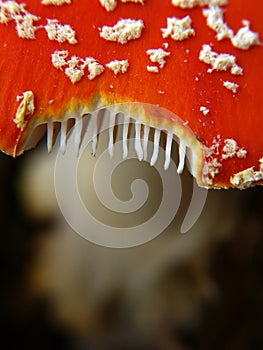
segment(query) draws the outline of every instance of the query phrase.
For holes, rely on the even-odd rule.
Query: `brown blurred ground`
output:
[[[68,321],[64,322],[54,316],[57,305],[53,297],[44,293],[32,293],[30,274],[37,264],[39,254],[42,250],[38,242],[43,242],[43,249],[56,239],[56,218],[51,216],[33,217],[25,213],[18,189],[18,180],[30,154],[15,160],[1,153],[0,158],[0,194],[1,242],[0,246],[1,272],[0,276],[1,286],[0,302],[1,318],[1,342],[8,342],[6,348],[35,349],[146,349],[201,349],[251,350],[263,348],[263,219],[262,210],[263,188],[255,188],[242,192],[230,191],[218,192],[218,196],[225,197],[225,201],[232,204],[235,215],[232,223],[223,235],[224,239],[212,239],[199,251],[199,255],[189,255],[189,260],[181,264],[172,263],[164,266],[157,284],[153,284],[153,289],[145,289],[149,295],[149,302],[153,309],[164,306],[165,310],[158,309],[162,323],[155,331],[147,331],[145,325],[139,326],[133,319],[136,309],[145,310],[149,314],[141,319],[151,321],[151,315],[148,308],[135,303],[131,309],[126,305],[121,289],[97,306],[96,313],[98,326],[93,328],[79,326],[73,327]],[[191,319],[191,307],[187,311],[189,322],[180,322],[169,313],[169,306],[175,295],[191,295],[190,300],[196,300],[194,295],[204,289],[212,287],[216,291],[198,303],[198,316]],[[220,210],[214,219],[214,229],[207,227],[209,237],[217,236],[225,216],[224,210]],[[154,254],[159,255],[158,245],[153,244]],[[189,301],[188,305],[192,305],[194,314],[197,306]],[[168,303],[157,303],[159,297]],[[147,294],[141,301],[147,303]],[[145,265],[147,265],[147,255],[145,255]],[[81,272],[79,278],[84,278]],[[176,294],[179,290],[185,292]],[[94,250],[90,244],[89,249]]]

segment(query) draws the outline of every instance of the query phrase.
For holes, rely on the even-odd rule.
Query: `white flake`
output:
[[[200,60],[205,63],[211,65],[212,68],[208,69],[209,74],[210,73],[214,71],[213,70],[221,71],[225,71],[229,69],[230,69],[232,75],[240,75],[243,73],[243,69],[239,66],[236,63],[236,57],[233,55],[228,54],[224,53],[219,54],[211,49],[211,45],[205,44],[200,52],[199,57]]]
[[[237,65],[237,64],[233,66],[232,66],[231,70],[231,74],[236,75],[242,75],[243,73],[243,68]]]
[[[34,99],[34,95],[32,91],[28,90],[30,91],[25,91],[22,96],[17,96],[17,101],[21,100],[21,101],[17,109],[15,119],[14,117],[14,122],[15,122],[18,128],[23,129],[25,125],[25,116],[29,116],[33,114],[35,109]]]
[[[259,161],[260,165],[260,167],[259,171],[254,170],[254,167],[251,167],[233,175],[230,179],[230,183],[234,186],[241,190],[248,188],[252,186],[258,181],[259,181],[263,180],[263,174],[262,157]]]
[[[247,151],[242,148],[239,147],[237,142],[233,139],[225,139],[224,141],[224,145],[225,144],[223,148],[222,159],[227,159],[235,157],[242,158],[246,158],[247,152]]]
[[[66,59],[68,56],[69,52],[66,50],[57,50],[51,55],[51,59],[53,66],[59,69],[60,69],[67,64]]]
[[[99,0],[102,6],[109,12],[109,11],[113,11],[116,8],[117,4],[117,0]]]
[[[163,38],[171,37],[172,39],[181,41],[187,39],[191,36],[195,35],[195,31],[191,27],[191,21],[192,23],[190,16],[186,16],[185,18],[179,19],[175,17],[168,17],[167,20],[167,28],[163,28],[161,29]]]
[[[223,86],[227,88],[227,89],[233,91],[231,92],[236,93],[239,87],[239,84],[237,84],[233,82],[228,81],[224,81],[223,84]]]
[[[128,60],[114,60],[106,64],[106,67],[112,70],[114,73],[116,75],[120,73],[124,74],[128,69],[129,65]]]
[[[40,2],[44,5],[53,5],[60,6],[64,4],[70,4],[71,2],[71,0],[43,0]]]
[[[228,2],[228,0],[172,0],[172,4],[175,6],[177,6],[183,8],[192,8],[196,6],[202,6],[213,5],[217,5],[222,6],[227,4]]]
[[[221,143],[221,139],[220,135],[218,135],[213,139],[212,144],[210,147],[204,146],[205,158],[204,166],[203,168],[202,175],[204,183],[208,185],[212,185],[214,181],[215,176],[219,173],[222,166],[218,158],[219,153],[219,148]]]
[[[77,42],[76,38],[75,37],[75,32],[71,27],[71,26],[67,24],[63,25],[56,19],[47,19],[47,23],[44,27],[47,33],[50,40],[54,40],[59,42],[62,43],[67,41],[71,44],[76,44]]]
[[[117,6],[117,0],[99,0],[102,6],[109,12],[114,10]],[[121,2],[126,3],[133,3],[144,4],[144,0],[121,0]]]
[[[16,22],[16,27],[17,33],[20,38],[27,39],[35,39],[35,31],[40,27],[34,26],[34,22],[39,20],[41,18],[30,13],[25,9],[26,5],[23,3],[19,4],[15,1],[8,1],[4,2],[0,1],[0,23],[6,24],[13,20]]]
[[[14,16],[20,15],[23,13],[25,13],[25,4],[19,4],[15,1],[6,1],[4,2],[0,1],[0,23],[4,23],[5,24],[14,19],[16,17]]]
[[[67,66],[64,71],[66,75],[70,80],[73,84],[80,81],[84,74],[84,70],[82,66],[82,61],[79,57],[75,56],[72,56],[67,62]]]
[[[100,36],[106,40],[111,41],[118,42],[122,44],[126,44],[128,41],[137,39],[141,37],[142,29],[144,28],[144,24],[142,20],[125,19],[121,19],[113,26],[103,26],[100,33]]]
[[[35,39],[35,33],[36,31],[39,27],[34,26],[33,22],[36,21],[37,21],[41,18],[28,13],[21,15],[17,15],[14,17],[16,24],[16,29],[19,37],[25,39]]]
[[[213,158],[210,160],[206,160],[203,167],[202,174],[204,182],[205,183],[208,185],[212,185],[215,177],[220,171],[220,167],[221,169],[222,165],[218,160],[217,158]]]
[[[218,6],[211,6],[207,9],[203,9],[203,14],[207,19],[207,25],[217,33],[217,39],[220,40],[227,38],[232,38],[233,36],[233,30],[229,28],[227,24],[224,21],[223,13],[223,9]]]
[[[125,3],[130,2],[142,4],[144,4],[144,0],[121,0],[121,2]]]
[[[88,79],[91,80],[92,80],[98,76],[103,73],[104,69],[104,67],[96,60],[93,58],[89,57],[85,59],[84,66],[87,64],[89,72]]]
[[[152,63],[158,63],[160,68],[162,69],[164,66],[166,62],[165,58],[170,55],[170,52],[167,52],[160,48],[158,49],[148,49],[146,52],[150,59]]]
[[[89,72],[88,79],[92,80],[103,72],[104,68],[97,60],[92,57],[81,58],[73,55],[70,59],[67,59],[68,55],[68,50],[60,50],[62,51],[57,50],[51,55],[52,64],[58,69],[64,70],[64,72],[73,84],[79,82],[85,73],[85,69],[88,68]]]
[[[259,34],[250,30],[250,22],[246,20],[243,20],[243,27],[239,29],[239,30],[235,36],[231,39],[231,41],[234,47],[245,50],[249,49],[252,46],[261,44],[259,37]]]

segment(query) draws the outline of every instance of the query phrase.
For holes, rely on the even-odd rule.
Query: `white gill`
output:
[[[177,169],[177,173],[180,174],[183,172],[185,162],[186,150],[186,145],[184,141],[183,140],[179,140],[179,164]]]
[[[53,125],[54,125],[52,121],[48,121],[47,124],[47,148],[48,152],[51,152],[52,151],[53,143],[53,136],[54,130]]]
[[[126,159],[128,155],[128,147],[127,143],[129,127],[130,120],[129,116],[125,115],[123,117],[123,131],[122,135],[123,153],[123,159]]]
[[[159,149],[160,136],[161,132],[159,129],[155,129],[154,134],[154,146],[153,153],[151,158],[150,163],[151,166],[155,165],[158,159]]]
[[[82,118],[78,118],[75,123],[74,128],[74,144],[75,152],[77,156],[79,155],[79,151],[81,143],[81,139],[83,127],[83,120]]]
[[[114,134],[115,118],[116,116],[114,112],[110,112],[109,125],[108,133],[109,131],[108,138],[109,138],[108,145],[108,150],[111,158],[113,157],[113,153],[114,147],[113,148],[114,140]]]
[[[149,134],[150,130],[150,127],[146,125],[144,125],[143,130],[143,148],[144,158],[142,159],[147,160],[147,156],[148,154],[147,150]]]
[[[137,121],[135,121],[135,151],[140,162],[143,158],[143,151],[141,143],[141,123]]]
[[[63,155],[66,151],[66,147],[67,133],[67,120],[63,120],[61,123],[60,141],[60,148]]]
[[[96,153],[98,137],[98,125],[97,120],[98,122],[98,116],[99,112],[97,111],[91,115],[92,131],[92,154],[95,155]]]
[[[122,147],[123,159],[127,158],[128,154],[128,140],[129,128],[133,123],[135,127],[135,134],[134,147],[138,160],[147,160],[148,156],[148,145],[149,141],[150,127],[134,120],[131,116],[122,115],[122,122],[117,122],[117,114],[111,111],[108,114],[109,119],[108,124],[108,151],[111,157],[113,157],[114,147],[114,127],[121,125],[122,127]],[[98,111],[94,113],[90,114],[89,118],[88,128],[91,128],[91,142],[92,154],[95,155],[96,153],[98,138],[100,132],[98,122],[100,116]],[[84,133],[84,123],[82,118],[75,119],[74,132],[74,146],[76,155],[78,156],[81,143]],[[174,136],[171,132],[164,132],[166,137],[164,169],[168,170],[171,160],[172,147]],[[154,129],[153,150],[150,159],[150,165],[155,165],[158,159],[160,144],[160,140],[162,131],[158,129]],[[178,174],[182,174],[185,164],[185,160],[187,147],[185,141],[178,139],[179,149],[179,162],[177,170]],[[61,121],[60,136],[60,148],[63,154],[66,150],[67,144],[68,120]],[[48,120],[47,125],[47,147],[49,153],[52,149],[54,140],[54,122]]]
[[[173,134],[169,133],[168,133],[166,137],[166,141],[165,156],[165,161],[164,168],[166,171],[169,167],[171,159],[172,143],[173,138]]]

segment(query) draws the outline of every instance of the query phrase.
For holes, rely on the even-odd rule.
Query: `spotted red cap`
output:
[[[257,0],[138,0],[27,0],[23,1],[0,1],[0,75],[2,87],[0,98],[0,149],[10,155],[17,156],[36,144],[47,128],[41,128],[51,122],[60,122],[69,118],[79,118],[85,114],[113,104],[132,102],[142,103],[142,107],[136,117],[137,122],[174,134],[191,149],[194,158],[192,170],[200,186],[222,188],[234,187],[245,188],[263,182],[263,141],[261,125],[263,114],[262,94],[263,88],[263,49],[260,39],[263,35],[263,0]],[[159,108],[170,112],[161,114]]]

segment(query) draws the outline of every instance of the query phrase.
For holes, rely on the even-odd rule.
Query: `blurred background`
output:
[[[8,345],[8,349],[18,348],[37,349],[96,349],[100,350],[123,349],[174,349],[183,350],[202,349],[250,350],[263,348],[263,200],[263,187],[258,187],[243,191],[230,190],[224,191],[210,191],[202,215],[192,229],[184,235],[179,231],[191,197],[192,177],[185,171],[182,176],[183,200],[175,218],[162,235],[142,246],[120,250],[100,247],[88,242],[72,231],[64,220],[58,208],[54,192],[53,175],[55,152],[48,155],[43,142],[37,148],[16,159],[0,153],[0,215],[1,219],[0,252],[1,266],[0,284],[1,340]],[[140,164],[143,173],[150,183],[155,180],[149,165]],[[155,181],[150,189],[160,196]],[[152,198],[151,210],[157,210]]]

